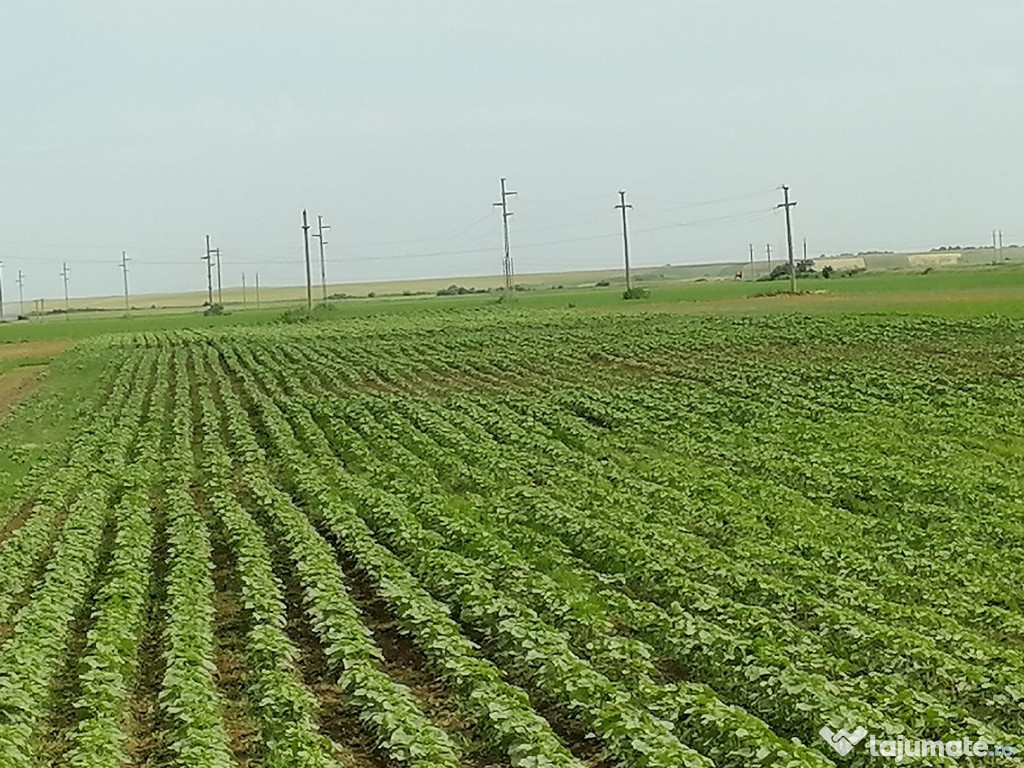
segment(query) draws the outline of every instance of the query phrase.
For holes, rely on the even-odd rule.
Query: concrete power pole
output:
[[[767,264],[769,268],[770,273],[771,257],[771,244],[766,244]]]
[[[750,275],[751,280],[755,279],[755,265],[754,244],[750,242],[749,247]]]
[[[781,185],[784,193],[784,202],[776,207],[785,209],[787,235],[788,257],[790,276],[790,284],[792,294],[796,292],[794,259],[790,209],[798,204],[789,200],[789,187],[785,185]]]
[[[201,257],[207,264],[208,290],[208,300],[207,304],[212,307],[213,303],[212,261],[213,252],[210,247],[210,237],[207,233],[206,238],[206,251],[205,256]]]
[[[630,267],[627,214],[627,209],[632,208],[632,204],[627,204],[625,199],[626,191],[619,191],[620,203],[614,208],[621,210],[623,246],[625,270],[626,289],[628,295],[632,290]]]
[[[69,274],[69,270],[65,261],[62,270],[59,274],[63,277],[64,288],[65,308],[66,316],[70,314],[68,284]]]
[[[120,266],[123,273],[123,281],[126,313],[130,313],[130,300],[128,276],[128,267],[127,265],[128,259],[125,251],[122,251],[122,257]]]
[[[309,241],[309,227],[307,219],[307,212],[304,208],[302,215],[303,222],[302,226],[304,241],[307,297],[307,309],[312,310],[311,273],[310,264]]]
[[[501,200],[492,204],[496,207],[500,207],[502,212],[504,251],[503,269],[506,292],[510,293],[514,287],[514,270],[510,252],[508,218],[514,214],[508,211],[507,198],[516,195],[518,192],[506,190],[506,178],[500,178]]]
[[[24,298],[23,294],[24,280],[24,276],[23,271],[19,268],[17,281],[19,286],[19,314],[24,317]]]
[[[222,288],[221,263],[221,255],[219,247],[214,250],[216,261],[217,284],[218,304],[223,305]]]
[[[318,238],[320,263],[322,294],[322,301],[327,302],[327,286],[325,268],[325,245],[329,244],[325,241],[324,230],[332,228],[328,225],[323,225],[322,220],[322,215],[317,215],[318,227],[317,232],[312,234],[312,237]]]

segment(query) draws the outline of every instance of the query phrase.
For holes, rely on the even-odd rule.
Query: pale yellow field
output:
[[[954,253],[872,253],[822,260],[818,264],[866,266],[869,271],[918,270],[926,266],[965,266],[990,264],[992,249],[963,249]],[[475,289],[501,289],[504,278],[496,276],[460,277],[328,284],[328,295],[346,294],[355,297],[435,294],[439,290],[454,285]],[[733,281],[738,272],[744,280],[767,273],[770,265],[758,260],[753,266],[745,262],[648,267],[634,268],[633,273],[635,281],[643,284],[700,280]],[[592,286],[599,281],[608,281],[613,285],[624,284],[623,270],[613,269],[516,275],[516,283],[533,288],[576,287]],[[139,310],[174,310],[203,307],[207,297],[206,290],[171,294],[138,294],[131,297],[132,307]],[[306,299],[305,286],[264,286],[260,290],[260,305],[300,303]],[[124,310],[123,295],[71,299],[71,309]],[[240,285],[223,288],[223,304],[236,307],[243,305],[243,293]],[[1024,261],[1024,247],[1009,244],[1002,253],[1004,262],[1017,263]],[[256,306],[256,293],[252,285],[245,292],[245,306]],[[63,300],[46,300],[45,310],[63,309]],[[323,293],[318,283],[313,285],[313,299],[318,302]],[[16,305],[8,300],[6,307],[9,314],[15,310]],[[26,311],[36,309],[26,302]]]
[[[380,296],[435,294],[439,290],[454,285],[475,289],[499,289],[504,285],[502,276],[477,276],[360,283],[337,283],[327,285],[327,295],[346,294],[352,296],[367,296],[371,293]],[[624,281],[622,269],[516,275],[516,283],[532,287],[573,287],[590,286],[604,279],[616,284]],[[200,307],[207,301],[207,291],[196,291],[185,293],[132,295],[131,300],[132,308],[145,309]],[[306,297],[306,286],[260,286],[260,304],[303,302]],[[113,296],[72,299],[69,305],[74,309],[120,310],[124,308],[124,297]],[[660,276],[667,268],[645,268],[634,271],[640,280],[679,279],[678,270],[691,268],[673,267],[670,275]],[[223,304],[228,305],[242,305],[243,291],[239,285],[223,288]],[[245,305],[256,306],[256,292],[251,284],[245,291]],[[320,284],[313,284],[313,301],[319,301],[323,293]],[[47,303],[47,309],[63,308],[63,301]]]

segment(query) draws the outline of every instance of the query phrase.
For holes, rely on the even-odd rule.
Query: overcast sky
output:
[[[222,249],[225,285],[258,270],[264,285],[303,283],[301,209],[326,217],[329,280],[342,281],[500,273],[499,176],[514,190],[511,238],[517,271],[529,272],[618,266],[621,259],[616,192],[629,192],[634,262],[646,265],[744,259],[749,242],[783,251],[785,236],[778,185],[792,186],[796,241],[808,238],[811,253],[986,243],[993,228],[1003,228],[1007,242],[1024,240],[1024,44],[1024,5],[1017,0],[689,1],[344,2],[187,1],[157,2],[46,1],[0,4],[0,249],[8,299],[19,268],[25,272],[25,297],[61,295],[60,262],[68,261],[72,296],[120,292],[119,252],[129,251],[133,292],[205,289],[204,234]]]

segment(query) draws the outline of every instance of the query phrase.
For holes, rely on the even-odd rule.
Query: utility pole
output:
[[[5,321],[4,313],[3,290],[3,264],[0,260],[0,323]]]
[[[514,271],[510,251],[508,220],[513,214],[507,210],[507,198],[518,193],[514,191],[508,191],[506,188],[506,177],[500,178],[501,198],[500,202],[495,202],[493,205],[501,208],[503,225],[504,253],[503,269],[505,281],[505,288],[506,292],[512,292],[514,285]]]
[[[789,187],[785,185],[781,186],[784,193],[784,202],[778,205],[777,208],[784,208],[786,217],[787,241],[791,292],[796,293],[795,272],[791,223],[791,208],[796,206],[797,203],[789,201]]]
[[[619,191],[620,203],[614,208],[621,210],[623,243],[625,270],[626,288],[628,293],[632,291],[630,268],[628,235],[627,216],[627,209],[632,208],[632,204],[627,204],[625,200],[626,191]]]
[[[307,220],[307,213],[305,208],[302,213],[303,222],[302,227],[304,239],[307,297],[307,309],[311,311],[312,307],[311,279],[309,245],[309,226]]]
[[[998,240],[999,260],[1002,261],[1003,259],[1003,234],[1000,228],[998,231]]]
[[[212,258],[213,252],[210,247],[210,237],[207,233],[206,238],[206,251],[205,256],[200,257],[207,262],[208,290],[208,306],[212,307],[213,303],[212,272]]]
[[[771,259],[771,244],[766,244],[767,263],[770,271]]]
[[[260,295],[259,274],[257,271],[255,274],[255,294],[256,308],[258,309],[260,306]]]
[[[244,307],[246,303],[246,279],[244,271],[242,274],[242,302]]]
[[[70,313],[68,286],[69,270],[65,261],[62,270],[60,274],[63,279],[64,287],[65,307],[66,315]]]
[[[319,243],[320,268],[321,274],[322,296],[322,301],[327,302],[327,287],[325,269],[325,254],[324,247],[328,244],[324,236],[324,230],[332,228],[328,225],[323,225],[322,220],[322,215],[317,215],[318,225],[318,230],[312,236],[318,239]]]
[[[808,258],[807,241],[806,236],[803,240],[803,260],[806,262]]]
[[[23,270],[19,269],[18,272],[18,277],[17,281],[19,286],[19,314],[24,317],[24,300],[23,296],[24,278]]]
[[[221,255],[219,247],[214,250],[216,258],[217,285],[218,299],[218,304],[223,305],[222,288],[221,265]]]
[[[754,280],[755,274],[755,266],[754,247],[753,243],[749,243],[749,248],[750,274],[750,279]]]
[[[126,313],[130,312],[130,302],[128,276],[128,267],[127,265],[128,259],[125,251],[122,251],[122,257],[120,266],[123,272],[124,293]]]

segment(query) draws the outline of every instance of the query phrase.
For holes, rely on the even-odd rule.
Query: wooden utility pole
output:
[[[629,249],[627,217],[627,209],[632,208],[632,204],[627,204],[625,199],[626,191],[619,191],[620,203],[614,207],[621,210],[623,244],[626,287],[627,293],[632,290],[631,279]]]
[[[125,306],[126,312],[130,312],[130,298],[129,293],[128,270],[126,252],[122,250],[121,268],[123,272]]]
[[[318,238],[320,263],[322,294],[322,301],[327,302],[327,288],[325,268],[325,252],[324,248],[327,243],[323,231],[332,228],[328,225],[323,225],[322,220],[322,215],[317,215],[318,225],[318,231],[311,236]]]
[[[766,244],[767,264],[770,272],[771,258],[771,244]]]
[[[506,178],[500,178],[501,200],[492,204],[501,208],[502,214],[504,249],[503,268],[506,292],[511,292],[514,287],[514,270],[510,252],[510,246],[508,220],[513,214],[508,211],[507,198],[518,193],[506,189]]]
[[[309,227],[307,219],[307,212],[304,208],[302,215],[303,222],[302,226],[304,241],[305,261],[307,296],[307,309],[312,310],[311,273],[310,264],[309,241]]]
[[[778,205],[777,208],[784,208],[786,219],[787,241],[791,292],[796,293],[794,260],[790,210],[798,203],[789,201],[789,187],[782,184],[782,189],[784,193],[784,202]]]

